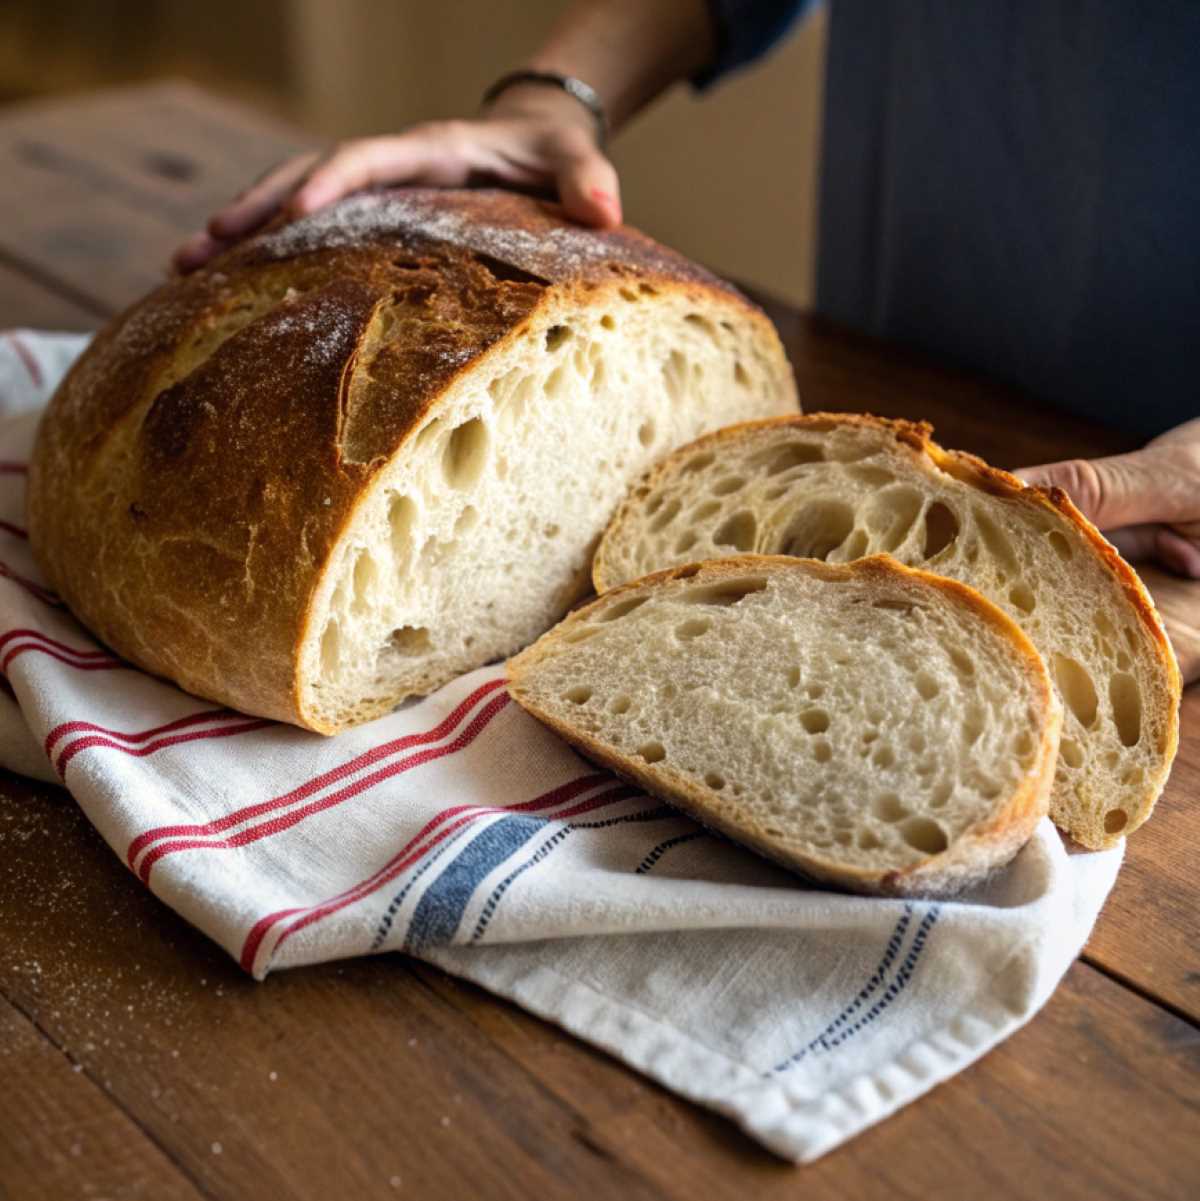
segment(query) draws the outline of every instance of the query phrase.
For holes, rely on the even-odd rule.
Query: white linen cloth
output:
[[[230,712],[126,666],[97,645],[42,586],[23,529],[24,473],[40,408],[84,339],[17,331],[0,336],[0,668],[12,693],[0,690],[0,764],[66,786],[113,849],[156,895],[217,942],[259,979],[275,969],[388,950],[404,950],[494,991],[608,1051],[681,1095],[726,1114],[779,1156],[809,1162],[965,1067],[1036,1014],[1080,950],[1117,873],[1123,850],[1069,855],[1048,820],[1012,865],[967,897],[939,903],[867,899],[816,889],[702,829],[586,762],[508,700],[498,665],[459,678],[428,698],[333,739]]]

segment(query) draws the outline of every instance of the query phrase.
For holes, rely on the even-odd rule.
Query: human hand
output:
[[[1132,563],[1152,561],[1183,580],[1157,576],[1163,586],[1153,588],[1177,652],[1186,683],[1200,678],[1200,418],[1171,429],[1136,452],[1092,460],[1071,460],[1024,469],[1016,473],[1028,483],[1062,487],[1076,505]]]
[[[622,221],[616,169],[598,148],[587,112],[572,97],[546,89],[519,87],[503,94],[484,118],[423,123],[395,135],[358,139],[342,143],[326,154],[314,152],[290,159],[272,169],[210,218],[206,229],[193,235],[177,249],[171,262],[180,273],[194,270],[237,241],[253,233],[280,212],[293,219],[328,206],[349,193],[367,187],[401,183],[445,186],[491,181],[524,189],[556,190],[568,216],[586,225],[611,228]]]

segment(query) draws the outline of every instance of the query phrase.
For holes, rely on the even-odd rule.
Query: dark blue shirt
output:
[[[917,344],[1012,381],[1065,407],[1150,435],[1200,413],[1200,2],[1173,0],[1138,5],[1116,0],[832,0],[826,78],[817,293],[818,311],[869,333]],[[784,35],[809,4],[766,0],[711,0],[719,47],[714,65],[695,81],[701,87],[762,55]]]

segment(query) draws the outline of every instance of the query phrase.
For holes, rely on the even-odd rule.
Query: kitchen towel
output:
[[[508,699],[500,664],[455,679],[428,698],[332,739],[220,708],[124,664],[86,634],[39,577],[23,527],[25,473],[40,408],[86,339],[13,330],[0,339],[0,684],[0,765],[66,786],[112,848],[154,894],[222,946],[252,975],[350,956],[402,950],[480,984],[604,1049],[677,1093],[727,1115],[772,1151],[796,1162],[809,1162],[972,1063],[1037,1013],[1081,949],[1116,875],[1123,850],[1069,854],[1048,820],[1009,867],[954,902],[896,901],[841,895],[814,887],[698,827],[654,799],[590,765]]]

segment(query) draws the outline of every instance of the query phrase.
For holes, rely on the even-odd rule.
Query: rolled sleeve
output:
[[[815,0],[706,0],[715,33],[716,52],[713,61],[690,79],[696,90],[705,90],[726,75],[756,61],[782,41],[802,15],[814,6]]]

